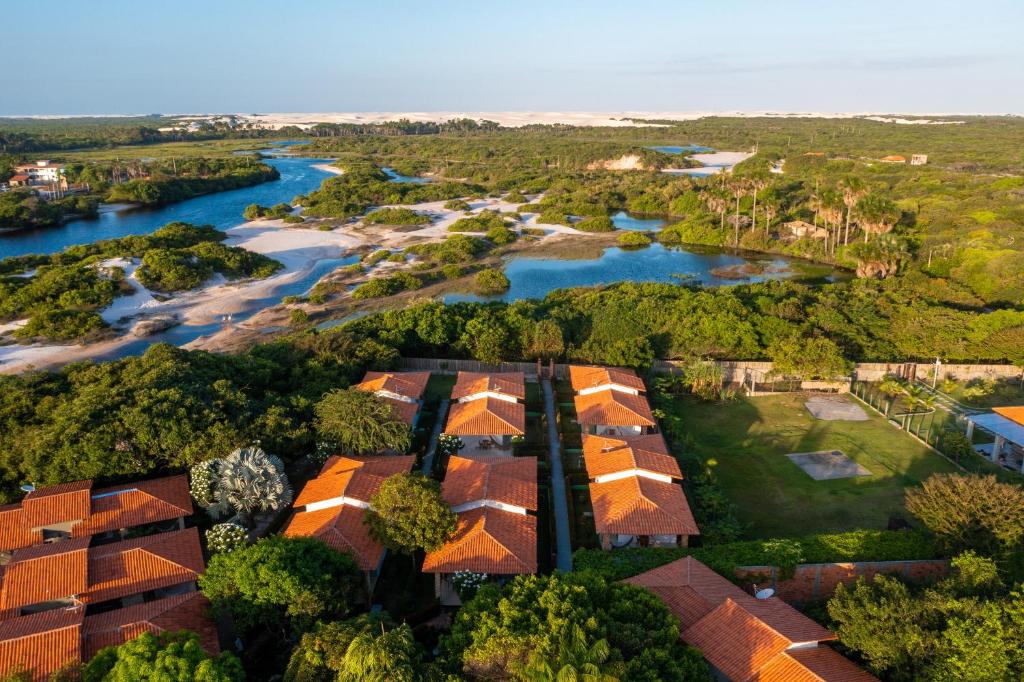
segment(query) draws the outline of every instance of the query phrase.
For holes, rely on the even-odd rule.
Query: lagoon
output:
[[[616,229],[635,231],[659,231],[664,228],[667,222],[664,218],[656,217],[643,217],[624,211],[620,211],[611,217],[613,223]]]

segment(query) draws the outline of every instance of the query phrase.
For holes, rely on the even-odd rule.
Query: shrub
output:
[[[443,277],[448,280],[453,280],[462,277],[463,273],[462,267],[456,264],[447,264],[441,267],[441,272]]]
[[[503,245],[511,243],[516,240],[516,233],[504,226],[503,226],[493,228],[487,232],[486,237],[491,242],[496,245]]]
[[[475,279],[477,291],[482,295],[494,295],[502,293],[508,290],[510,286],[510,282],[506,275],[500,270],[490,268],[479,271]]]
[[[408,208],[381,208],[370,212],[363,219],[363,224],[414,225],[421,225],[428,224],[432,221],[429,216],[418,213]]]
[[[534,228],[524,227],[520,230],[523,235],[536,236],[543,237],[545,234],[545,230],[538,228]]]
[[[612,219],[606,216],[595,216],[585,218],[573,224],[572,227],[579,230],[587,232],[610,232],[616,230]]]
[[[555,209],[544,209],[537,217],[537,224],[562,225],[571,226],[571,222],[569,217],[565,212]]]
[[[353,298],[360,299],[380,298],[394,295],[403,291],[416,289],[422,286],[422,281],[410,273],[400,272],[390,276],[374,279],[357,287],[353,292]]]
[[[390,251],[386,249],[381,249],[362,256],[361,262],[367,266],[371,266],[385,259],[390,255]]]
[[[454,588],[460,599],[464,603],[471,599],[477,592],[480,587],[485,584],[488,578],[487,573],[477,573],[470,571],[457,571],[451,575],[451,581]]]
[[[209,507],[212,517],[221,518],[231,513],[248,517],[258,512],[274,512],[286,507],[292,502],[292,493],[283,462],[276,456],[266,453],[258,447],[248,447],[235,450],[226,457],[217,460],[213,485],[213,504]]]
[[[506,194],[503,198],[503,200],[508,203],[519,204],[524,204],[528,202],[528,198],[518,191],[513,191]]]
[[[209,507],[214,503],[214,483],[216,472],[217,460],[213,459],[200,462],[190,468],[190,493],[197,504],[204,508]]]
[[[307,312],[302,309],[293,309],[290,314],[289,321],[292,326],[301,326],[308,322],[309,317]]]
[[[386,260],[393,263],[404,263],[406,259],[405,253],[400,252],[396,252],[389,255]]]
[[[283,222],[290,224],[300,224],[305,222],[305,220],[302,216],[298,215],[288,215],[283,218]]]
[[[644,232],[630,231],[632,232],[625,232],[618,237],[618,242],[620,246],[627,248],[635,248],[647,246],[652,243],[652,239]]]
[[[215,525],[206,531],[207,547],[211,553],[231,552],[247,544],[248,540],[247,533],[244,527],[239,524],[231,522],[227,522]]]
[[[459,199],[453,199],[448,201],[444,205],[445,209],[456,211],[468,211],[472,209],[466,201]]]
[[[505,219],[498,213],[491,211],[483,211],[478,214],[469,217],[461,218],[448,227],[448,232],[479,232],[486,233],[495,228],[503,228],[507,225]]]

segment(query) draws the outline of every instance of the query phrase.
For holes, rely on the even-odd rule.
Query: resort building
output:
[[[31,164],[20,165],[15,167],[14,171],[16,175],[24,175],[28,177],[29,185],[40,185],[63,184],[65,189],[67,185],[65,177],[65,166],[62,164],[52,163],[48,160],[38,160]]]
[[[689,536],[698,535],[699,531],[680,483],[682,474],[677,461],[669,454],[661,436],[655,434],[636,437],[615,438],[592,435],[583,435],[584,460],[587,470],[596,531],[603,549],[637,546],[687,546]]]
[[[525,436],[525,406],[522,402],[525,398],[525,380],[523,373],[486,374],[471,372],[460,372],[452,392],[453,403],[449,410],[445,433],[459,437],[464,445],[460,453],[464,456],[502,454],[511,456],[513,439]]]
[[[712,668],[717,679],[735,682],[790,682],[796,680],[831,682],[869,682],[877,679],[824,643],[838,639],[834,634],[776,597],[756,598],[692,557],[687,557],[628,579],[624,582],[644,587],[660,598],[681,621],[681,640],[700,650]]]
[[[1014,406],[1010,407],[996,407],[989,413],[966,416],[968,422],[966,432],[968,440],[972,439],[976,426],[994,435],[994,443],[975,446],[977,450],[988,457],[991,461],[1011,470],[1024,472],[1024,406]]]
[[[381,372],[371,371],[366,373],[361,383],[354,385],[357,389],[372,393],[383,399],[391,405],[396,415],[411,428],[415,427],[431,372]]]
[[[913,154],[911,158],[910,164],[914,166],[926,165],[928,160],[928,154]]]
[[[198,634],[202,648],[213,656],[220,652],[216,627],[207,615],[210,602],[200,593],[195,591],[94,615],[85,615],[85,608],[81,606],[44,611],[0,622],[0,675],[6,675],[19,668],[28,672],[33,681],[48,680],[53,672],[88,661],[102,648],[121,644],[145,632],[156,634],[188,630]]]
[[[327,460],[318,476],[307,483],[294,502],[294,512],[284,531],[284,535],[294,537],[302,536],[319,538],[337,551],[349,553],[366,576],[368,588],[372,594],[386,552],[382,544],[371,535],[364,517],[373,496],[387,478],[396,474],[409,472],[416,461],[414,456],[343,457],[334,456]]]
[[[595,392],[576,396],[575,403],[578,422],[584,434],[614,436],[634,436],[652,433],[656,426],[648,401],[643,396],[607,388]]]
[[[154,524],[163,524],[161,530],[184,528],[184,518],[194,513],[186,475],[180,475],[103,488],[94,488],[91,479],[31,490],[20,503],[0,506],[0,555],[35,545],[98,535],[97,540],[116,539],[127,529]]]
[[[480,573],[499,580],[505,580],[515,575],[537,573],[537,518],[535,514],[538,508],[537,461],[535,457],[496,456],[469,458],[454,456],[450,459],[442,490],[443,497],[457,515],[457,526],[454,535],[444,546],[425,555],[422,571],[435,574],[435,591],[443,605],[455,606],[461,603],[451,582],[451,575],[457,572]]]
[[[611,368],[595,366],[584,366],[573,365],[569,366],[570,380],[573,390],[579,395],[588,395],[606,390],[613,390],[633,395],[638,395],[645,392],[645,387],[643,382],[632,369]]]

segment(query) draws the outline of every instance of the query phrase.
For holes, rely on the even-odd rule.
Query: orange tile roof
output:
[[[698,535],[699,531],[681,486],[641,477],[631,476],[625,478],[589,485],[593,508],[596,529],[599,534],[609,533],[644,536],[655,535]]]
[[[210,602],[199,592],[189,592],[86,617],[83,626],[83,660],[90,660],[102,647],[117,646],[146,632],[157,634],[164,632],[177,632],[184,629],[197,633],[202,646],[209,654],[217,655],[220,650],[217,628],[209,616]]]
[[[493,508],[478,508],[458,514],[458,525],[452,538],[442,547],[425,555],[422,571],[428,573],[452,573],[456,571],[470,571],[497,575],[530,574],[537,572],[537,517],[498,510]]]
[[[388,397],[380,397],[383,401],[390,405],[394,414],[395,418],[405,423],[411,427],[420,408],[419,402],[408,402]]]
[[[91,479],[41,488],[28,493],[22,502],[26,520],[31,528],[84,519],[88,516],[90,509],[90,491],[92,484]]]
[[[7,675],[19,669],[31,672],[31,680],[40,682],[49,679],[50,674],[72,664],[77,664],[82,661],[81,636],[84,608],[78,607],[70,609],[57,609],[14,618],[0,623],[0,676]]]
[[[42,543],[43,539],[41,531],[33,531],[29,526],[23,509],[20,503],[0,506],[0,552],[7,552]]]
[[[369,503],[372,495],[376,493],[383,481],[393,475],[410,471],[415,461],[415,456],[393,456],[349,457],[333,456],[326,461],[319,475],[306,484],[294,502],[294,507],[299,508],[309,504],[344,496]]]
[[[699,621],[683,631],[681,637],[687,643],[699,649],[707,661],[731,680],[745,682],[752,679],[754,675],[774,658],[786,650],[793,643],[771,628],[728,597],[724,602]]]
[[[193,527],[180,531],[161,533],[92,548],[89,552],[88,571],[89,589],[80,599],[85,603],[95,603],[176,585],[195,580],[205,569],[197,528]]]
[[[1024,406],[1012,406],[1008,407],[997,407],[993,408],[993,412],[1013,421],[1018,424],[1024,426]]]
[[[506,395],[519,400],[525,400],[525,375],[521,372],[494,373],[472,372],[460,372],[452,391],[451,398],[457,400],[477,393],[490,392]]]
[[[592,479],[600,476],[633,470],[640,470],[672,477],[678,479],[682,479],[682,472],[676,459],[670,455],[646,449],[637,444],[608,449],[599,448],[605,443],[594,443],[595,440],[600,441],[611,440],[584,434],[583,442],[584,448],[584,460],[588,476]]]
[[[788,639],[794,642],[819,642],[837,639],[834,634],[776,597],[759,600],[694,558],[686,557],[625,580],[659,593],[655,588],[675,588],[690,587],[702,598],[715,608],[728,598],[741,605]],[[686,624],[683,614],[677,614]]]
[[[446,502],[453,507],[476,501],[491,500],[536,511],[538,507],[537,457],[484,456],[472,459],[454,456],[449,461],[446,476],[442,486],[442,494]]]
[[[19,550],[14,553],[10,563],[5,565],[0,586],[0,618],[16,616],[16,610],[22,607],[48,601],[83,595],[89,589],[88,570],[88,537],[36,546]]]
[[[786,652],[769,662],[754,678],[757,682],[780,682],[806,680],[830,682],[877,682],[877,678],[828,646],[822,646],[793,649]]]
[[[585,389],[614,384],[638,390],[643,393],[646,389],[644,383],[636,374],[635,370],[609,367],[569,365],[570,380],[573,390],[578,392]]]
[[[597,454],[610,451],[627,446],[660,454],[669,455],[670,453],[661,434],[627,435],[613,437],[604,435],[583,434],[583,448],[584,454]]]
[[[525,406],[521,403],[515,403],[493,398],[485,398],[463,403],[453,403],[450,409],[445,432],[454,435],[525,435]]]
[[[104,532],[175,519],[191,515],[194,511],[185,474],[92,490],[90,480],[42,488],[32,492],[21,503],[0,507],[0,551],[8,551],[43,543],[42,534],[32,528],[75,521],[70,530],[72,537],[83,537]]]
[[[417,400],[423,398],[431,373],[429,372],[385,372],[369,371],[355,388],[365,391],[375,393],[379,391],[386,391]]]
[[[608,389],[585,395],[576,395],[575,402],[578,423],[582,425],[638,426],[654,426],[655,422],[649,405],[645,397]]]
[[[336,550],[351,554],[362,571],[376,570],[384,553],[384,546],[372,536],[368,526],[365,522],[365,510],[351,505],[340,505],[310,512],[298,512],[294,514],[283,533],[290,537],[317,537]]]

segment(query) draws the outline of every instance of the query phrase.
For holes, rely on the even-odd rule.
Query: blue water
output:
[[[654,146],[648,147],[648,149],[669,154],[681,154],[685,153],[689,154],[709,152],[714,151],[712,148],[696,145],[691,145],[687,146]]]
[[[612,222],[617,229],[636,231],[659,231],[666,226],[666,220],[662,218],[641,218],[624,211],[621,211],[612,216]]]
[[[51,253],[58,252],[69,246],[131,235],[147,234],[172,221],[181,221],[198,224],[210,224],[221,230],[243,224],[242,212],[248,204],[256,203],[268,206],[283,202],[288,203],[297,195],[310,192],[318,188],[323,180],[333,175],[312,167],[325,160],[281,156],[264,161],[277,168],[281,176],[278,180],[264,183],[255,186],[211,194],[162,207],[149,209],[127,208],[118,211],[105,206],[98,218],[71,221],[58,227],[0,233],[0,258],[33,253]]]
[[[511,287],[503,295],[491,297],[463,294],[453,294],[446,297],[445,302],[497,300],[510,301],[527,298],[541,299],[554,289],[603,285],[625,280],[652,282],[679,283],[683,281],[677,275],[693,275],[686,281],[707,286],[718,286],[788,278],[796,274],[786,259],[767,256],[755,256],[745,257],[712,250],[702,253],[680,248],[654,244],[638,250],[614,247],[606,249],[600,258],[587,260],[516,258],[509,260],[505,268]],[[712,274],[710,270],[749,262],[756,263],[765,267],[764,273],[742,279],[722,278]]]
[[[401,183],[422,184],[426,184],[432,182],[432,178],[402,175],[393,169],[388,167],[382,167],[381,169],[385,174],[389,176],[391,182]]]

